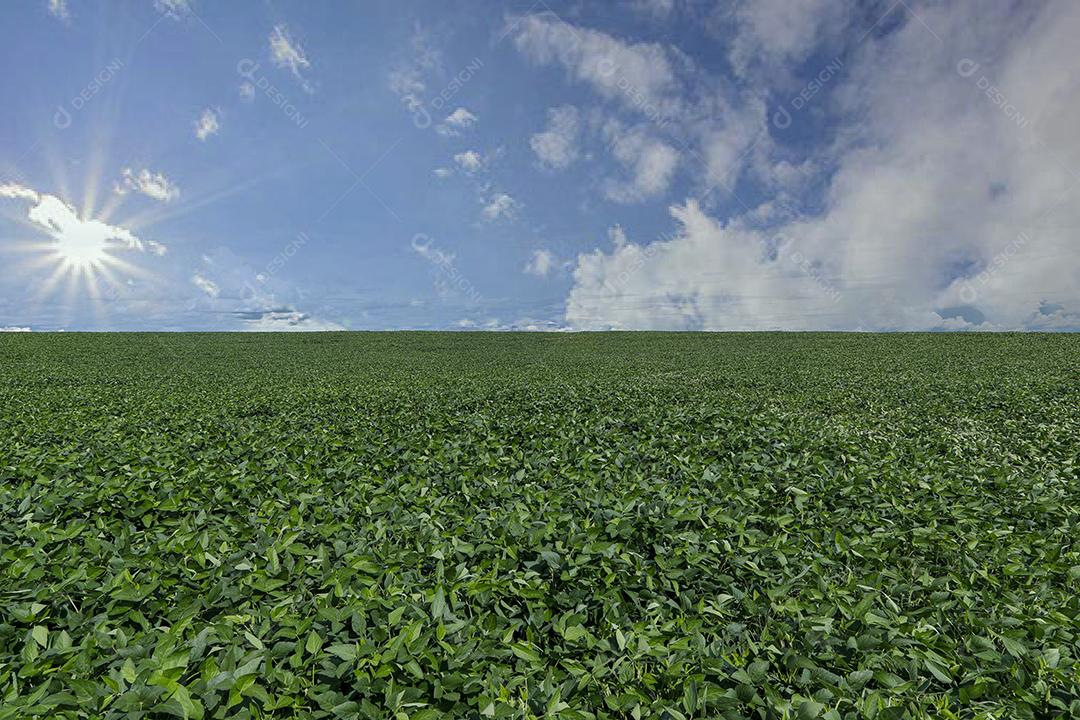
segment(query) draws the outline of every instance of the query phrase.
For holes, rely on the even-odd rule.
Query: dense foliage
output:
[[[344,334],[316,335],[0,335],[0,717],[381,718],[844,718],[1080,716],[1080,335],[680,335]]]

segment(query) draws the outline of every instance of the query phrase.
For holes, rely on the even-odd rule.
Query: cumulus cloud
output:
[[[220,292],[218,285],[209,279],[198,273],[195,273],[191,279],[192,283],[203,292],[210,297],[215,298],[219,296]]]
[[[313,92],[314,88],[310,81],[304,76],[304,72],[310,69],[311,64],[302,45],[290,35],[287,26],[280,24],[274,27],[269,38],[269,42],[272,62],[277,67],[287,69],[306,92]]]
[[[445,179],[453,175],[453,171],[449,168],[445,167],[438,167],[433,170],[433,174],[438,178]]]
[[[206,108],[194,123],[195,133],[196,137],[201,141],[205,141],[210,136],[215,134],[219,131],[220,127],[219,115],[214,109]]]
[[[0,327],[0,332],[9,333],[28,333],[32,331],[30,327],[20,326],[8,326],[4,327]]]
[[[0,198],[27,201],[28,207],[27,218],[55,242],[73,248],[88,246],[102,246],[112,249],[125,249],[164,255],[167,247],[154,241],[141,239],[127,229],[97,220],[83,220],[73,207],[56,196],[14,183],[0,184]]]
[[[579,113],[576,107],[569,105],[559,106],[548,110],[548,123],[545,131],[532,136],[530,146],[542,166],[552,169],[564,169],[574,162],[578,156],[578,138],[580,131]]]
[[[536,249],[533,253],[523,269],[525,273],[541,278],[545,277],[557,266],[557,259],[553,252],[546,249]]]
[[[579,256],[574,275],[575,282],[567,301],[566,322],[577,329],[765,329],[781,327],[802,327],[808,318],[815,327],[822,310],[832,310],[831,298],[823,292],[819,296],[810,276],[800,277],[799,268],[776,255],[770,258],[762,238],[734,226],[726,227],[710,217],[693,201],[670,210],[681,228],[673,237],[642,246],[628,240],[620,227],[609,232],[614,247],[608,253],[600,250]]]
[[[1080,57],[1074,52],[1074,38],[1080,31],[1080,6],[1067,0],[1032,6],[985,7],[971,3],[917,6],[919,18],[905,12],[890,32],[868,38],[837,90],[835,111],[841,123],[837,141],[829,148],[819,210],[763,223],[769,212],[717,219],[693,200],[671,207],[678,231],[651,243],[624,242],[578,257],[565,318],[576,328],[787,329],[1080,329],[1080,260],[1073,231],[1080,223],[1080,138],[1071,126],[1080,109]]]
[[[156,200],[164,202],[170,202],[180,196],[180,189],[162,173],[155,173],[145,168],[137,172],[130,168],[124,168],[122,171],[121,180],[114,185],[114,191],[119,194],[125,194],[134,191]]]
[[[477,116],[464,107],[458,107],[441,122],[436,127],[436,131],[441,135],[448,137],[456,137],[461,135],[463,130],[473,127],[478,121]]]
[[[474,150],[470,150],[453,155],[454,161],[462,171],[471,174],[476,172],[482,168],[484,164],[484,160],[482,156]]]
[[[592,29],[576,26],[543,13],[519,20],[514,37],[517,50],[538,65],[565,67],[571,79],[585,84],[602,97],[621,106],[621,114],[608,108],[594,111],[590,129],[601,128],[606,142],[618,161],[633,172],[631,180],[606,182],[601,188],[609,199],[629,204],[660,195],[673,178],[679,157],[670,140],[675,139],[694,161],[684,168],[695,175],[702,190],[730,193],[748,168],[757,171],[757,179],[768,184],[774,183],[771,154],[777,150],[768,133],[766,108],[770,95],[769,78],[741,88],[727,78],[710,73],[677,48],[654,43],[633,43]],[[529,142],[544,168],[574,161],[576,145],[570,142],[577,128],[569,111],[564,111],[547,131],[533,136]],[[636,124],[639,128],[618,143],[609,127]],[[649,12],[668,13],[674,11],[673,3],[647,3]],[[759,27],[746,22],[745,34],[753,35]],[[633,155],[639,151],[646,155],[640,160]],[[650,138],[641,130],[647,126]],[[759,32],[769,32],[763,24]]]
[[[501,218],[508,219],[514,218],[521,205],[513,197],[505,193],[497,192],[490,196],[483,208],[481,214],[483,219],[488,222],[493,222]]]
[[[605,195],[612,201],[623,203],[633,203],[656,197],[667,191],[679,161],[679,152],[639,127],[627,130],[617,123],[609,122],[604,132],[613,156],[624,167],[631,172],[629,179],[621,180],[610,179],[604,186]]]

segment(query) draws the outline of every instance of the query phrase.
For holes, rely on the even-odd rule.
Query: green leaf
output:
[[[514,655],[521,659],[525,660],[533,665],[537,665],[541,664],[541,657],[535,648],[528,643],[522,642],[518,642],[511,645],[511,649]]]
[[[356,659],[358,654],[358,650],[356,644],[334,644],[325,648],[326,652],[336,656],[345,661],[352,661]]]
[[[439,585],[434,592],[431,604],[431,611],[432,617],[436,619],[448,618],[447,606],[443,588]]]
[[[1000,639],[1007,652],[1011,655],[1017,658],[1023,658],[1027,653],[1027,647],[1021,640],[1008,637],[1009,636],[1000,636]]]
[[[808,699],[802,701],[798,708],[798,717],[802,720],[813,720],[819,716],[825,709],[825,705],[812,700]]]
[[[567,640],[572,642],[585,637],[588,635],[587,629],[580,625],[577,625],[565,628],[563,635]]]

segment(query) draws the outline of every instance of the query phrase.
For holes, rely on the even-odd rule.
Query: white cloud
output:
[[[536,64],[562,66],[574,79],[588,84],[606,98],[618,100],[631,109],[641,112],[656,112],[666,116],[673,114],[677,107],[677,87],[675,73],[667,52],[661,45],[650,43],[628,43],[602,32],[579,27],[547,15],[531,15],[517,21],[514,42],[519,51]]]
[[[310,332],[341,331],[346,329],[339,324],[315,317],[307,313],[287,308],[259,311],[246,311],[238,313],[244,323],[243,330],[251,332]]]
[[[1080,58],[1073,47],[1080,30],[1080,6],[1069,0],[1055,0],[1036,6],[918,5],[919,19],[898,7],[900,25],[881,37],[869,37],[837,89],[838,138],[823,159],[831,174],[816,178],[825,185],[818,212],[771,222],[772,210],[720,221],[692,200],[671,209],[679,232],[648,244],[624,243],[578,257],[566,313],[566,322],[576,328],[825,329],[961,329],[1080,328],[1080,263],[1074,229],[1080,225],[1080,139],[1073,126],[1080,109]]]
[[[546,249],[538,249],[533,251],[532,256],[526,264],[523,270],[526,274],[530,274],[542,278],[547,276],[557,265],[557,259],[553,252]]]
[[[548,125],[545,131],[531,136],[530,145],[542,166],[553,169],[564,169],[575,161],[579,153],[577,145],[580,130],[579,113],[575,106],[565,105],[548,110]]]
[[[440,179],[444,179],[450,177],[453,173],[452,169],[445,167],[439,167],[433,170],[433,174]]]
[[[708,187],[731,191],[748,165],[755,167],[767,182],[775,182],[773,167],[765,158],[775,149],[768,132],[765,103],[758,99],[748,99],[737,107],[725,106],[717,120],[697,129],[697,141],[700,151],[700,159],[704,164],[703,180]]]
[[[0,197],[12,199],[20,199],[29,200],[33,202],[38,202],[40,197],[39,193],[32,189],[27,187],[12,183],[0,184]]]
[[[388,83],[391,90],[401,98],[403,102],[420,104],[422,95],[426,90],[426,85],[420,72],[411,66],[391,71],[388,78]]]
[[[113,249],[125,249],[162,255],[166,254],[166,247],[154,241],[141,239],[125,228],[108,224],[99,220],[82,220],[73,207],[56,196],[13,183],[0,185],[0,197],[28,201],[29,207],[27,215],[28,219],[51,237],[54,242],[70,247],[101,246]]]
[[[556,19],[549,13],[520,19],[513,37],[519,51],[538,65],[565,67],[571,78],[587,84],[602,97],[619,103],[650,131],[650,138],[640,129],[619,143],[605,126],[625,122],[618,117],[598,121],[617,160],[635,174],[628,182],[609,181],[603,188],[608,198],[625,204],[661,195],[671,179],[680,154],[661,137],[678,137],[696,160],[686,168],[700,175],[701,187],[731,192],[747,165],[761,170],[763,180],[769,182],[769,163],[761,160],[775,149],[766,128],[767,78],[753,87],[738,90],[728,79],[711,74],[678,49],[654,43],[634,43]],[[544,167],[556,167],[574,161],[576,146],[569,140],[576,131],[569,112],[558,119],[562,124],[532,137],[530,144]],[[665,15],[675,10],[672,2],[645,2],[639,8]],[[594,111],[591,126],[597,127],[596,116],[609,111]],[[640,151],[647,156],[634,157]]]
[[[191,0],[154,0],[154,7],[160,13],[174,19],[179,19],[191,14],[193,10]]]
[[[608,254],[601,251],[580,255],[574,273],[575,283],[567,300],[566,323],[578,329],[765,329],[777,327],[816,327],[821,311],[832,309],[832,298],[823,292],[817,295],[811,279],[801,277],[794,263],[767,259],[763,242],[751,232],[724,226],[707,216],[694,201],[670,210],[682,229],[673,237],[644,246],[628,241],[619,227],[610,232],[614,247]]]
[[[423,106],[423,96],[427,91],[426,79],[429,74],[442,74],[442,54],[433,46],[427,33],[418,25],[414,30],[411,40],[411,54],[407,61],[397,66],[389,73],[388,82],[390,88],[413,113]],[[426,119],[430,123],[430,116]]]
[[[755,66],[765,72],[773,72],[784,65],[804,60],[821,44],[837,38],[847,25],[852,5],[846,0],[754,0],[739,3],[732,17],[737,30],[729,45],[729,60],[738,74],[745,75]],[[889,3],[874,11],[880,15],[889,8]],[[894,5],[893,10],[901,13],[905,10]]]
[[[667,144],[651,136],[642,127],[626,130],[618,123],[610,122],[605,126],[604,133],[616,161],[632,172],[628,180],[608,180],[604,185],[605,195],[614,202],[633,203],[656,197],[667,191],[679,161],[679,153]]]
[[[301,44],[291,37],[285,25],[279,24],[274,27],[269,39],[271,58],[275,66],[288,69],[304,90],[309,93],[315,91],[309,80],[304,77],[303,71],[310,69],[311,64]]]
[[[205,141],[210,136],[216,134],[220,128],[219,114],[214,110],[207,107],[202,113],[194,125],[196,137],[201,141]]]
[[[64,21],[70,20],[70,12],[67,0],[48,0],[47,7],[49,13],[58,18]]]
[[[125,194],[130,191],[135,191],[153,199],[164,202],[169,202],[180,196],[180,189],[162,173],[153,173],[147,169],[143,169],[137,173],[130,168],[123,168],[121,181],[114,185],[114,191],[120,194]]]
[[[32,331],[30,327],[8,326],[6,327],[0,327],[0,332],[7,333],[28,333]]]
[[[492,222],[501,218],[513,219],[521,205],[512,197],[505,193],[495,193],[489,199],[483,208],[481,213],[484,220],[488,222]]]
[[[445,118],[444,121],[436,126],[436,131],[441,135],[448,137],[456,137],[461,135],[463,130],[473,127],[478,121],[478,117],[464,107],[459,107]]]
[[[483,157],[477,152],[473,150],[469,150],[452,156],[456,164],[465,172],[471,174],[476,172],[482,168],[484,163]]]
[[[490,332],[567,332],[571,330],[560,323],[552,320],[525,317],[509,323],[504,323],[498,318],[488,318],[481,321],[470,318],[463,318],[455,322],[454,326],[465,330],[480,329]]]
[[[218,285],[209,279],[198,273],[195,273],[191,279],[192,283],[208,296],[215,298],[219,296],[220,292]]]

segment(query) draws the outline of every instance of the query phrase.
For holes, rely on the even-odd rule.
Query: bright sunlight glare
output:
[[[91,223],[85,223],[80,227],[76,227],[55,235],[56,244],[55,251],[62,262],[74,268],[81,269],[97,266],[105,262],[107,255],[107,248],[106,237],[94,229]]]
[[[128,229],[93,217],[91,203],[87,203],[86,220],[72,205],[56,196],[14,183],[0,184],[0,196],[29,202],[28,214],[29,226],[43,232],[46,237],[24,246],[39,257],[32,265],[54,265],[54,271],[39,285],[39,295],[44,298],[50,295],[57,284],[67,277],[69,294],[76,292],[79,286],[85,287],[89,298],[94,301],[100,297],[103,283],[106,289],[117,287],[116,272],[123,276],[144,275],[138,267],[116,255],[125,251],[150,252],[159,256],[166,252],[165,246],[153,241],[140,239]]]

